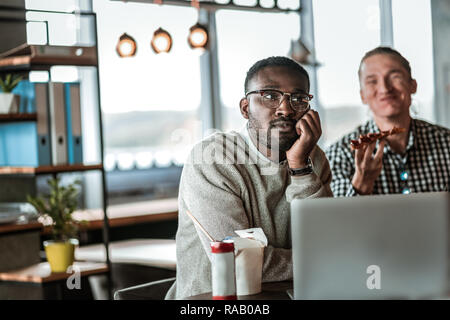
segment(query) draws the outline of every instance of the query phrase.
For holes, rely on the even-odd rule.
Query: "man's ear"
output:
[[[247,99],[248,98],[242,98],[240,101],[240,111],[243,116],[245,119],[249,119],[249,113],[248,106],[249,108],[249,103]]]
[[[417,91],[417,81],[414,79],[412,79],[411,82],[411,94],[415,94]]]
[[[366,105],[367,103],[367,102],[363,93],[362,89],[360,89],[360,95],[362,103]]]

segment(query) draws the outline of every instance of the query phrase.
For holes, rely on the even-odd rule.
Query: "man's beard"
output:
[[[284,152],[288,151],[299,137],[295,129],[296,121],[293,119],[282,117],[278,118],[274,120],[270,121],[268,129],[262,129],[261,123],[249,113],[249,128],[253,131],[256,136],[257,146],[262,145],[271,150],[276,151],[277,150],[272,150],[272,146],[280,152]],[[292,132],[286,133],[281,133],[276,130],[276,126],[282,123],[289,123],[292,127]]]

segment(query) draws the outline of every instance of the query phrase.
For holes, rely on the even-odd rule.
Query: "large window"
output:
[[[43,12],[28,12],[25,18],[29,21],[27,24],[27,42],[30,44],[40,44],[42,45],[47,43],[51,45],[74,45],[78,43],[79,19],[75,15],[69,14],[59,14]],[[25,3],[26,8],[30,10],[44,10],[52,11],[69,12],[80,9],[77,0],[62,0],[58,1],[46,0],[26,0]]]
[[[359,84],[357,72],[359,63],[365,52],[378,46],[380,42],[379,5],[379,0],[368,0],[364,1],[356,0],[337,1],[333,0],[315,0],[313,4],[316,51],[317,59],[323,65],[318,70],[318,83],[319,99],[324,112],[323,127],[323,133],[324,145],[327,146],[346,133],[352,130],[366,119],[368,115],[368,109],[362,105],[359,93]]]
[[[300,22],[298,13],[268,13],[248,12],[229,10],[219,10],[216,15],[218,46],[218,53],[221,93],[223,124],[224,131],[239,129],[246,122],[239,110],[239,101],[244,95],[244,84],[246,73],[255,62],[261,59],[276,55],[287,56],[290,48],[291,40],[298,39],[300,30]],[[285,5],[298,5],[298,1],[291,1]]]
[[[429,0],[415,0],[413,7],[410,0],[396,0],[392,2],[393,23],[394,47],[411,63],[412,75],[417,81],[418,85],[417,92],[413,97],[411,112],[414,117],[422,118],[429,121],[434,122],[433,109],[434,82],[433,71],[433,50],[432,35],[431,12],[431,5]]]
[[[97,13],[100,81],[105,143],[105,167],[108,171],[108,189],[113,202],[121,202],[177,196],[181,167],[191,147],[201,136],[201,124],[199,120],[199,108],[201,100],[200,63],[198,52],[193,51],[188,44],[187,39],[189,28],[197,22],[197,11],[190,7],[162,6],[145,3],[141,3],[101,0],[94,0],[93,10]],[[171,51],[167,54],[155,54],[149,45],[154,33],[160,27],[168,31],[173,39]],[[115,49],[118,39],[124,32],[134,38],[137,44],[137,51],[134,57],[120,58]]]
[[[324,64],[318,70],[318,77],[320,101],[324,111],[324,143],[326,147],[346,133],[350,131],[370,117],[370,112],[367,107],[362,105],[359,94],[359,85],[357,72],[360,61],[365,52],[380,45],[380,12],[378,0],[361,1],[357,0],[336,1],[330,0],[314,0],[314,11],[316,50],[318,60]],[[433,95],[434,91],[433,74],[432,31],[430,1],[426,0],[415,1],[413,6],[409,0],[393,0],[392,4],[393,38],[393,47],[410,61],[413,77],[418,81],[418,91],[413,97],[411,109],[412,116],[433,121]]]
[[[197,139],[200,133],[197,114],[201,96],[199,55],[188,47],[187,37],[190,26],[196,23],[197,13],[193,8],[155,5],[103,0],[94,0],[94,11],[97,12],[102,109],[104,114],[106,164],[110,169],[115,164],[121,169],[161,167],[182,163],[187,148]],[[149,45],[153,35],[152,33],[160,27],[168,31],[173,38],[173,45],[169,54],[155,54]],[[115,50],[118,39],[125,32],[133,37],[137,44],[137,52],[134,57],[120,58]]]

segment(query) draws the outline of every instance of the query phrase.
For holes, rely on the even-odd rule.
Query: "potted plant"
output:
[[[18,84],[22,80],[22,76],[19,76],[11,74],[7,74],[4,79],[0,76],[0,87],[2,92],[0,92],[0,113],[15,113],[19,111],[20,100],[20,96],[12,93],[12,91]]]
[[[75,186],[82,184],[78,180],[73,183],[66,186],[61,186],[59,178],[48,179],[48,184],[50,188],[50,192],[48,195],[35,197],[27,196],[27,201],[34,206],[41,216],[51,219],[52,235],[52,240],[44,241],[44,247],[48,261],[50,265],[52,272],[66,272],[67,268],[73,264],[75,246],[79,244],[76,238],[79,223],[73,219],[72,214],[78,207],[78,197],[79,189]]]

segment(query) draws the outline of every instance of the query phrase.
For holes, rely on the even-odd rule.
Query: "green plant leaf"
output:
[[[34,206],[40,215],[52,218],[52,235],[55,240],[66,240],[75,236],[78,230],[79,223],[73,219],[72,214],[78,207],[78,201],[79,189],[74,186],[82,184],[79,180],[67,186],[60,185],[60,178],[55,179],[49,179],[47,182],[50,188],[50,193],[43,197],[41,196],[35,197],[27,196],[27,201]]]
[[[18,84],[23,78],[22,76],[10,74],[7,74],[4,80],[0,77],[0,85],[4,93],[10,93]]]
[[[2,78],[0,76],[0,87],[1,87],[3,92],[7,92],[5,91],[6,85]]]
[[[10,86],[11,88],[11,90],[15,88],[22,79],[24,77],[18,76],[20,77],[16,77],[12,82]]]

